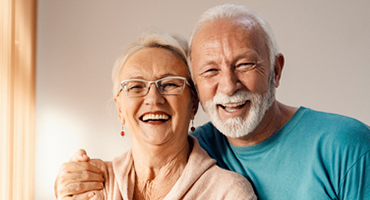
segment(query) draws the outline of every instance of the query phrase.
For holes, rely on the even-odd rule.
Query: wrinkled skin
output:
[[[103,175],[100,168],[99,168],[93,164],[98,161],[103,162],[100,160],[90,160],[85,151],[83,150],[78,150],[70,160],[70,161],[63,164],[60,169],[57,178],[55,182],[55,194],[58,200],[71,200],[88,199],[92,199],[95,195],[94,190],[99,190],[103,188],[103,184],[104,180]]]

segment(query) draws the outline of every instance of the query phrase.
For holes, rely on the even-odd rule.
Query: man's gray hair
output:
[[[125,50],[117,59],[113,67],[112,73],[113,89],[113,95],[116,96],[120,89],[120,72],[123,66],[130,56],[131,56],[135,53],[144,48],[156,48],[154,47],[164,48],[169,50],[180,56],[188,67],[187,60],[187,54],[188,48],[187,41],[183,37],[166,34],[158,33],[145,33],[134,42],[129,45]],[[191,89],[195,91],[192,80],[191,79],[189,67],[188,68],[188,77],[187,77],[189,84],[191,84],[193,88]]]
[[[272,29],[268,23],[254,11],[246,7],[240,5],[226,4],[223,5],[219,5],[211,8],[206,11],[206,12],[202,14],[200,18],[194,26],[189,40],[189,55],[188,53],[189,64],[191,64],[191,48],[193,40],[195,35],[201,28],[205,23],[219,19],[236,19],[242,18],[251,19],[257,23],[262,29],[264,33],[263,38],[269,50],[270,63],[272,68],[274,67],[275,56],[279,53],[278,50],[278,46]]]

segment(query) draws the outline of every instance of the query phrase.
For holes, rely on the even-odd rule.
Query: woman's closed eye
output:
[[[143,89],[143,87],[139,85],[135,85],[137,86],[132,86],[128,88],[129,90],[142,89]]]
[[[128,91],[131,92],[137,92],[143,90],[145,87],[146,86],[140,83],[137,84],[130,84],[126,86]]]
[[[159,87],[161,87],[163,91],[165,91],[173,89],[180,87],[180,85],[176,83],[168,82],[170,83],[164,83],[164,84]]]

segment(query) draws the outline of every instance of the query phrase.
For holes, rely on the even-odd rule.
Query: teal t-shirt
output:
[[[219,166],[239,173],[246,177],[252,184],[259,200],[269,199],[300,200],[311,199],[315,200],[326,199],[344,199],[348,200],[361,199],[370,200],[370,127],[354,119],[339,115],[320,112],[301,107],[289,121],[277,132],[266,140],[256,145],[241,147],[232,145],[210,122],[196,129],[192,134],[197,138],[200,144],[208,153],[212,157],[217,160]]]

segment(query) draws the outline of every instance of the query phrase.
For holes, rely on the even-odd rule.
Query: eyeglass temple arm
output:
[[[116,95],[116,97],[119,97],[120,94],[123,89],[122,90],[122,86]]]

